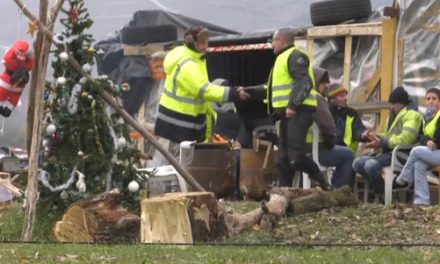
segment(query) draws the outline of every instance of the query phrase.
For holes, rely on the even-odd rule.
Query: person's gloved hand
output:
[[[3,117],[8,117],[10,116],[12,111],[9,109],[5,107],[1,107],[0,114],[1,115],[5,116]]]
[[[17,85],[17,84],[22,85],[26,85],[29,80],[29,73],[25,68],[21,68],[17,70],[11,75],[11,79],[12,84]]]

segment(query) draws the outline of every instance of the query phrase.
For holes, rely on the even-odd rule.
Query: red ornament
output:
[[[78,22],[78,18],[80,13],[77,5],[74,5],[70,11],[69,13],[69,17],[72,24],[76,24]]]

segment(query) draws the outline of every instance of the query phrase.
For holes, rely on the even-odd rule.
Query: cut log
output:
[[[291,211],[295,214],[302,214],[312,212],[316,212],[327,208],[336,207],[353,206],[359,204],[356,198],[352,192],[350,186],[345,186],[333,192],[318,192],[302,197],[295,199],[290,202],[290,207]]]
[[[63,217],[62,221],[58,221],[54,227],[53,232],[56,239],[61,242],[136,242],[139,240],[140,220],[139,216],[129,212],[121,206],[121,193],[105,193],[91,199],[81,200],[70,205]]]
[[[325,192],[319,187],[311,189],[297,189],[285,187],[275,188],[271,190],[269,202],[262,203],[262,207],[241,215],[225,215],[225,224],[229,234],[238,234],[250,228],[255,225],[259,225],[261,229],[269,230],[275,226],[277,219],[284,216],[289,212],[296,214],[300,214],[318,211],[327,208],[342,206],[352,206],[358,203],[356,198],[351,191],[350,187],[346,186],[332,192]]]
[[[169,193],[162,196],[141,200],[141,242],[146,243],[192,243],[195,241],[212,241],[226,235],[226,230],[222,216],[218,212],[217,202],[213,193],[209,192],[191,192],[187,193]]]

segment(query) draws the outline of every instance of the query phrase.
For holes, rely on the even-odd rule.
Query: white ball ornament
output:
[[[117,142],[118,148],[122,148],[126,146],[127,142],[125,138],[123,137],[119,137],[117,140]]]
[[[49,124],[46,128],[46,133],[48,134],[52,134],[56,132],[56,126],[53,124]]]
[[[49,146],[49,140],[47,139],[43,139],[42,142],[42,146],[46,148],[47,147]]]
[[[62,52],[59,54],[59,58],[63,61],[67,61],[69,56],[68,57],[68,53],[66,52]]]
[[[84,156],[84,152],[80,150],[81,151],[78,151],[77,155],[81,157]]]
[[[69,196],[69,195],[64,189],[60,194],[60,198],[64,200],[68,198]]]
[[[139,183],[138,182],[133,180],[134,181],[131,181],[128,185],[128,190],[133,193],[138,191],[140,186],[139,187]]]
[[[58,77],[56,81],[57,86],[58,85],[62,85],[61,86],[65,84],[66,82],[67,81],[65,77]]]
[[[92,66],[91,65],[87,63],[88,64],[84,64],[82,67],[82,70],[85,72],[90,73],[92,69]]]

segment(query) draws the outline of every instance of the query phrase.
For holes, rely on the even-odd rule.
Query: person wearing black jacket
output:
[[[400,185],[410,184],[414,184],[414,199],[413,203],[417,205],[430,205],[430,197],[429,186],[427,178],[427,171],[430,167],[440,165],[440,100],[440,90],[436,88],[431,88],[427,90],[426,99],[427,110],[425,114],[425,123],[423,131],[423,136],[421,140],[421,146],[414,147],[411,151],[409,157],[399,176],[396,179],[396,183]]]
[[[345,146],[351,148],[355,153],[357,150],[357,146],[359,142],[366,142],[368,139],[367,135],[368,131],[362,122],[360,118],[358,113],[352,108],[348,107],[347,103],[348,99],[348,90],[341,85],[337,83],[332,83],[329,88],[328,93],[328,97],[330,105],[330,110],[334,119],[336,123],[336,144],[341,146]]]
[[[322,173],[312,159],[306,156],[306,139],[308,130],[313,121],[312,113],[316,111],[317,105],[316,97],[317,93],[314,86],[313,68],[307,55],[303,52],[294,46],[294,39],[295,35],[292,29],[284,28],[274,32],[272,40],[272,44],[276,58],[275,62],[268,81],[267,96],[269,107],[273,112],[275,119],[280,120],[278,157],[276,163],[281,173],[280,178],[280,186],[291,186],[293,177],[294,170],[303,171],[309,174],[309,176],[320,184],[323,189],[330,190],[331,186],[326,182]]]
[[[331,183],[334,188],[339,188],[345,185],[353,185],[354,173],[352,166],[355,157],[355,153],[349,148],[343,145],[337,144],[336,139],[336,130],[340,128],[335,123],[334,117],[330,111],[330,107],[326,97],[328,96],[330,82],[327,70],[318,67],[314,67],[314,71],[316,84],[316,90],[321,94],[317,97],[318,103],[317,111],[313,115],[313,119],[320,131],[319,160],[322,165],[328,167],[335,167],[331,180]]]

